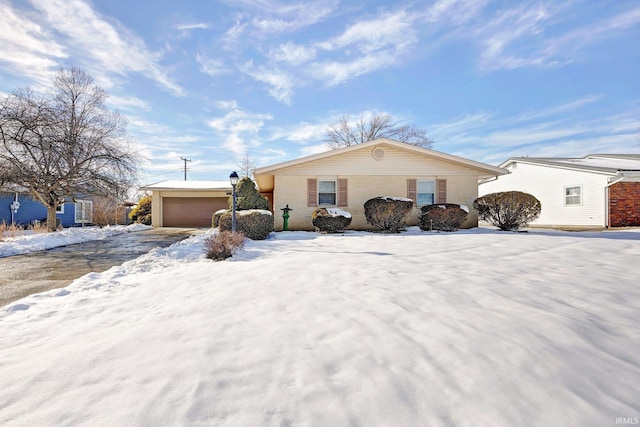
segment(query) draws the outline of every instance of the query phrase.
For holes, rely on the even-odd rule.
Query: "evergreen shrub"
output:
[[[131,210],[129,214],[129,218],[133,221],[137,223],[141,223],[147,225],[151,225],[152,221],[151,209],[152,201],[152,196],[146,195],[139,200],[137,205]]]
[[[504,231],[516,231],[524,227],[530,222],[536,219],[539,215],[541,211],[541,204],[539,200],[532,195],[527,193],[516,191],[509,191],[505,192],[493,193],[477,198],[472,205],[477,210],[480,219],[488,222]]]
[[[412,199],[388,197],[376,197],[365,202],[364,206],[366,221],[379,231],[386,232],[392,232],[396,233],[404,230],[407,227],[405,221],[407,216],[411,211],[413,207],[413,203]]]
[[[424,231],[430,230],[447,231],[455,231],[459,229],[460,225],[464,222],[468,215],[468,211],[464,210],[459,204],[444,203],[446,204],[435,204],[423,206],[421,208],[419,224],[420,229]]]
[[[350,225],[352,218],[350,213],[336,209],[319,208],[312,212],[312,222],[317,231],[328,233],[334,233],[342,231]]]
[[[259,210],[246,211],[236,212],[236,231],[241,232],[248,238],[254,240],[264,240],[274,229],[274,218],[270,211]],[[232,227],[232,212],[227,212],[220,215],[219,226],[219,231],[231,231]]]

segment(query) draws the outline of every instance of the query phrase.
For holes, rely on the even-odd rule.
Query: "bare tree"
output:
[[[47,226],[49,230],[56,230],[56,208],[68,197],[119,194],[135,180],[139,158],[126,134],[126,120],[118,111],[110,111],[105,104],[107,93],[94,84],[93,78],[78,68],[61,69],[54,79],[51,90],[44,94],[38,94],[28,88],[16,90],[0,102],[0,165],[7,167],[3,179],[26,188],[47,207]]]
[[[253,171],[255,168],[255,164],[253,160],[249,155],[248,151],[245,151],[242,157],[237,165],[241,177],[247,177],[251,178]]]
[[[343,115],[337,123],[331,125],[327,130],[325,136],[325,141],[331,148],[336,149],[362,143],[379,138],[387,138],[425,148],[431,148],[433,142],[426,134],[426,130],[419,128],[414,125],[398,125],[392,115],[387,113],[377,113],[367,120],[363,117],[354,121],[350,121],[348,116]]]

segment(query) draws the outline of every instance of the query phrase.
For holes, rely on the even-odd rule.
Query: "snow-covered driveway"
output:
[[[99,274],[82,277],[64,290],[29,297],[0,310],[0,425],[308,426],[614,426],[618,417],[640,416],[640,291],[636,266],[640,253],[640,232],[575,233],[554,232],[504,233],[479,229],[449,234],[421,233],[414,229],[402,235],[282,233],[267,241],[251,242],[231,260],[215,263],[201,258],[200,235]]]

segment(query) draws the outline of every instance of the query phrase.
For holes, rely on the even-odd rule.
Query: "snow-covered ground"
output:
[[[32,233],[25,231],[23,235],[14,237],[4,236],[0,239],[0,257],[4,257],[14,255],[49,249],[56,247],[80,243],[87,241],[104,239],[109,236],[129,232],[151,229],[151,227],[141,224],[132,224],[128,226],[120,225],[100,227],[91,227],[69,228],[59,232],[47,233]]]
[[[339,236],[300,232],[277,233],[266,241],[250,242],[230,260],[215,263],[202,258],[202,234],[111,269],[82,277],[67,288],[31,296],[0,309],[0,426],[124,425],[187,426],[613,426],[621,418],[640,416],[640,289],[637,264],[640,257],[640,233],[631,231],[588,233],[541,231],[510,233],[481,229],[449,233],[422,233],[414,228],[398,236],[351,232]]]

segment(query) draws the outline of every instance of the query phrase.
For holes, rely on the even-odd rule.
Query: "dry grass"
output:
[[[206,237],[203,243],[203,248],[205,252],[206,258],[218,261],[226,259],[232,256],[235,251],[243,246],[245,239],[244,233],[235,233],[228,231],[223,231],[214,235]]]
[[[0,222],[0,241],[2,241],[2,238],[12,238],[20,236],[24,234],[25,230],[24,226],[13,224],[8,224],[5,222]],[[46,224],[41,223],[37,223],[33,225],[30,225],[25,229],[33,233],[44,233],[48,232]]]

